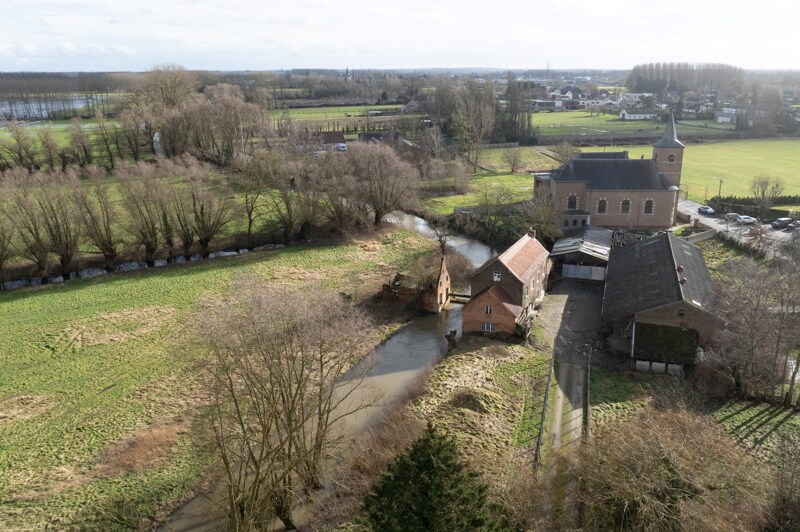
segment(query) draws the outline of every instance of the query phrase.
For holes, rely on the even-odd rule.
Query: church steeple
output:
[[[678,148],[682,149],[686,147],[678,140],[674,120],[674,114],[671,112],[664,132],[660,139],[653,144],[654,147],[659,148]]]
[[[680,187],[680,182],[682,169],[683,151],[686,147],[678,140],[674,120],[674,115],[670,112],[670,116],[662,136],[653,145],[653,158],[656,162],[659,173],[669,180],[671,184]]]

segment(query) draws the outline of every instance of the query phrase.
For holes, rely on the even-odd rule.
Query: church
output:
[[[558,219],[563,229],[588,225],[619,229],[635,229],[654,230],[665,229],[674,225],[678,199],[684,150],[685,146],[678,140],[673,116],[671,115],[663,134],[653,145],[652,159],[630,159],[627,152],[577,153],[558,170],[546,177],[537,177],[536,186],[546,188],[558,214]]]

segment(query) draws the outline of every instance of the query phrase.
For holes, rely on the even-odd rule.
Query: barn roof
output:
[[[555,244],[550,254],[552,257],[564,255],[578,252],[606,261],[608,260],[612,244],[613,231],[595,226],[586,226],[574,232],[567,232],[564,238],[559,239]]]
[[[504,264],[509,271],[521,282],[527,284],[541,268],[542,263],[547,261],[549,254],[542,244],[537,240],[532,232],[529,232],[524,235],[504,252],[499,256],[489,260],[485,263],[472,274],[474,276],[488,268],[492,264],[498,261]]]
[[[627,246],[614,248],[608,263],[602,313],[605,320],[614,320],[676,302],[684,301],[707,311],[712,291],[712,280],[701,251],[698,247],[669,233],[663,233]]]

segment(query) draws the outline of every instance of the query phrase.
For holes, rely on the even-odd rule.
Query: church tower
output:
[[[653,144],[653,159],[656,161],[658,172],[663,175],[675,186],[679,187],[680,185],[683,157],[685,146],[678,140],[674,120],[674,115],[671,113],[664,132],[661,138]]]

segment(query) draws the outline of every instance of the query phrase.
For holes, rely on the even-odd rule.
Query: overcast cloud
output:
[[[648,1],[606,0],[601,2],[523,1],[338,0],[135,0],[5,0],[0,23],[0,71],[91,71],[146,70],[159,64],[176,63],[191,69],[228,70],[298,68],[406,68],[453,67],[546,68],[548,60],[552,69],[579,68],[629,68],[638,63],[664,61],[717,62],[755,69],[800,69],[797,34],[800,5],[793,1],[773,0],[741,5],[703,0]]]

